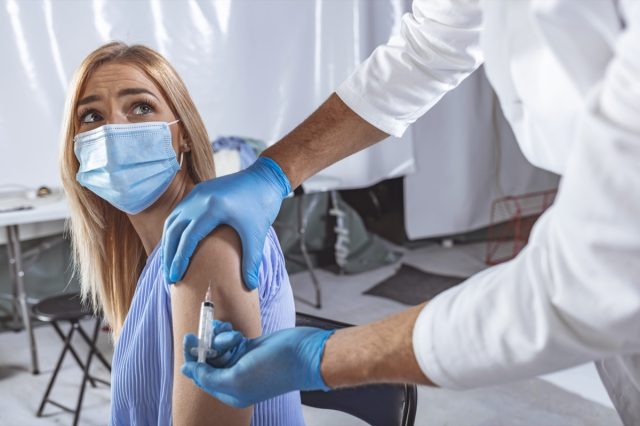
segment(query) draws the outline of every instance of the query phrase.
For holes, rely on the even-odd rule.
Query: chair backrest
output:
[[[301,392],[302,403],[312,407],[337,410],[357,417],[373,426],[414,426],[417,403],[417,390],[415,385],[401,384],[380,384],[335,390],[327,392],[319,391],[309,391]],[[351,325],[335,321],[321,318],[306,314],[296,313],[296,326],[307,326],[328,329],[344,328]]]

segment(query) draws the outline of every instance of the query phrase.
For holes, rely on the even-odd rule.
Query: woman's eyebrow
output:
[[[121,90],[117,94],[117,96],[120,97],[145,93],[150,95],[157,99],[159,98],[155,94],[148,90],[144,88],[126,88]],[[77,106],[81,106],[89,103],[97,101],[102,99],[102,97],[98,95],[90,95],[80,100],[77,104]]]
[[[95,95],[90,95],[80,100],[77,104],[77,106],[81,106],[85,104],[93,102],[101,99],[101,96]]]
[[[155,94],[148,90],[144,88],[126,88],[121,90],[117,93],[118,98],[119,97],[120,97],[145,93],[150,95],[157,99],[159,98],[155,95]]]

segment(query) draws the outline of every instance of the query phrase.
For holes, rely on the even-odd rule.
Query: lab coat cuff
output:
[[[336,93],[343,102],[360,117],[378,129],[390,135],[398,138],[402,136],[410,124],[393,118],[386,115],[374,106],[362,95],[352,85],[350,79],[348,79],[340,85],[336,91]]]
[[[435,342],[435,327],[438,321],[435,319],[439,307],[438,298],[435,298],[424,307],[416,320],[413,330],[413,348],[416,359],[422,371],[428,379],[439,387],[453,389],[462,389],[465,388],[453,380],[445,371],[441,362]]]

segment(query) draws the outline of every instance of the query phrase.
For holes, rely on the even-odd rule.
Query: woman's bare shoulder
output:
[[[237,234],[232,228],[225,226],[217,229],[201,241],[200,245],[195,252],[183,281],[177,284],[175,295],[179,293],[188,298],[193,297],[200,302],[211,284],[213,301],[216,306],[216,318],[228,321],[233,320],[238,329],[244,329],[253,336],[260,334],[260,328],[255,326],[260,324],[259,311],[259,305],[257,292],[248,291],[242,282],[241,265],[241,243]]]
[[[239,237],[233,229],[226,226],[218,228],[202,240],[196,249],[193,256],[190,260],[190,264],[185,275],[184,280],[197,285],[199,284],[206,288],[210,279],[213,286],[219,286],[218,281],[223,278],[226,280],[241,280],[241,243]],[[201,284],[204,280],[205,284]]]

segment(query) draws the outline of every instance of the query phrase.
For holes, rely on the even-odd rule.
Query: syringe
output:
[[[198,338],[199,339],[198,346],[198,362],[202,363],[206,362],[206,356],[210,351],[213,333],[214,306],[211,300],[211,283],[210,283],[204,299],[201,305]]]

